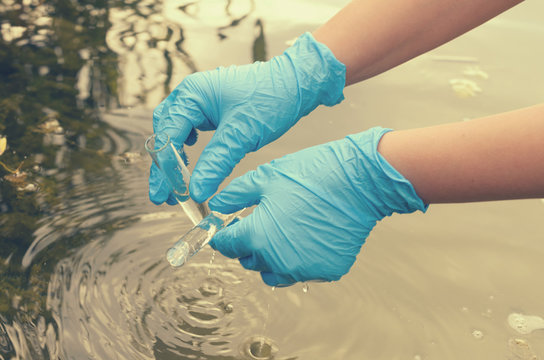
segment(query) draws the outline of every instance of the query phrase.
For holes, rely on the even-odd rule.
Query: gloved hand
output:
[[[233,258],[238,258],[243,267],[260,272],[265,283],[272,286],[287,285],[300,281],[317,280],[331,281],[339,279],[348,272],[367,237],[377,221],[394,213],[409,213],[417,210],[426,211],[426,206],[416,193],[410,182],[394,169],[377,151],[379,140],[388,129],[375,128],[335,141],[306,149],[260,166],[255,170],[235,179],[222,191],[209,201],[209,205],[212,210],[228,213],[257,204],[251,214],[217,233],[210,244],[224,255]]]
[[[249,65],[228,67],[190,75],[154,110],[153,121],[154,132],[164,131],[168,133],[174,145],[180,148],[183,143],[195,143],[195,130],[216,130],[215,134],[202,153],[193,171],[190,187],[190,195],[196,202],[203,202],[214,193],[219,185],[231,172],[234,166],[249,152],[254,151],[278,138],[300,119],[321,104],[332,106],[343,100],[342,92],[345,85],[345,66],[337,60],[328,48],[315,40],[311,34],[306,33],[281,55],[266,62],[259,62]],[[167,200],[174,205],[175,199],[170,195],[170,188],[156,167],[152,165],[150,179],[150,200],[158,205]]]

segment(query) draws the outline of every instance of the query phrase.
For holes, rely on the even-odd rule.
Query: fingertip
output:
[[[170,205],[174,205],[178,204],[178,203],[175,197],[172,193],[170,193],[167,200],[166,201],[167,204]]]
[[[292,278],[290,276],[286,276],[273,273],[269,272],[261,272],[261,277],[264,283],[269,286],[280,287],[285,287],[293,285],[296,281]]]
[[[236,252],[232,246],[233,237],[232,236],[232,227],[226,227],[215,234],[211,240],[210,239],[210,244],[214,249],[218,251],[223,255],[230,258],[236,258],[238,257]]]
[[[156,205],[159,205],[166,201],[168,196],[168,191],[165,187],[164,182],[160,173],[154,164],[153,164],[150,170],[149,185],[149,197],[150,201]]]
[[[205,184],[205,180],[198,176],[198,172],[195,177],[195,171],[194,171],[189,185],[189,189],[190,197],[198,203],[203,203],[213,194],[217,188],[217,186],[211,187]]]
[[[225,256],[231,258],[241,258],[249,255],[250,251],[247,246],[248,242],[246,238],[242,222],[237,222],[237,223],[230,225],[216,233],[212,240],[214,249],[215,249]]]
[[[224,202],[222,198],[216,198],[220,195],[216,195],[218,196],[213,197],[208,203],[210,210],[219,212],[225,214],[230,214],[248,207],[245,203],[228,203]]]
[[[190,132],[185,142],[186,145],[191,146],[195,144],[198,139],[198,132],[193,128]]]
[[[157,200],[157,199],[154,195],[150,193],[149,196],[150,201],[155,205],[161,205],[164,201]]]
[[[212,210],[224,213],[232,213],[257,204],[260,202],[261,196],[261,188],[254,180],[254,171],[250,171],[242,176],[232,180],[230,184],[218,194],[209,201],[209,205]]]
[[[267,270],[265,266],[262,262],[258,261],[257,257],[254,255],[250,255],[239,259],[239,261],[242,266],[243,267],[248,270],[257,271],[263,271]]]
[[[211,249],[217,250],[217,247],[216,247],[214,239],[212,238],[209,242],[208,244],[213,248]]]

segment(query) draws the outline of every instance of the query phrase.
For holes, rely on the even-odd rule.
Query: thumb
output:
[[[251,137],[256,135],[254,131],[248,128],[248,125],[239,121],[225,118],[220,124],[212,138],[201,154],[199,159],[194,168],[190,185],[190,193],[192,198],[199,203],[203,202],[214,194],[221,182],[230,174],[237,163],[249,152],[255,150],[257,141]]]
[[[251,243],[248,239],[247,219],[247,217],[217,232],[209,243],[212,248],[218,251],[225,256],[232,258],[246,257],[251,254],[250,243]]]
[[[211,210],[226,214],[232,213],[247,207],[255,205],[259,203],[261,194],[261,187],[256,179],[257,175],[255,171],[250,171],[242,176],[234,179],[227,187],[209,201],[209,206]]]

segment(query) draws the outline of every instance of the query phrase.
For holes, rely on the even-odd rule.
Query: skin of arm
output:
[[[464,202],[521,198],[544,197],[544,104],[535,107],[472,121],[413,130],[392,132],[385,135],[379,145],[379,151],[389,162],[412,182],[418,194],[428,203]],[[346,86],[370,78],[443,44],[487,21],[521,2],[522,0],[354,0],[313,33],[316,40],[325,44],[346,67]]]
[[[379,143],[378,150],[386,160],[411,182],[419,196],[427,203],[451,203],[530,198],[544,198],[544,104],[528,108],[463,122],[409,130],[394,131],[384,135]]]
[[[326,23],[312,33],[315,39],[329,47],[337,59],[346,65],[346,86],[379,74],[447,42],[481,24],[521,2],[520,0],[354,0],[345,7]]]

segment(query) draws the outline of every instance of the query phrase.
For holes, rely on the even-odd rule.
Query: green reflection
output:
[[[0,157],[0,358],[13,358],[19,356],[7,335],[7,327],[15,323],[21,325],[29,350],[29,357],[38,359],[47,358],[46,350],[36,344],[34,327],[39,317],[49,324],[56,324],[46,306],[49,280],[58,262],[92,240],[106,239],[120,228],[131,225],[133,218],[125,213],[114,213],[127,203],[117,205],[103,196],[113,189],[121,197],[124,185],[116,172],[114,158],[120,151],[115,139],[127,137],[101,120],[101,112],[123,105],[120,99],[120,53],[133,51],[135,45],[123,41],[145,33],[149,35],[145,41],[146,49],[161,49],[166,65],[161,71],[167,76],[159,87],[168,95],[173,84],[174,60],[180,59],[190,72],[197,72],[197,65],[184,45],[185,38],[183,28],[174,24],[159,24],[166,28],[163,34],[155,35],[146,27],[139,29],[134,24],[161,13],[163,4],[159,2],[127,1],[16,0],[0,3],[0,12],[2,33],[0,37],[0,137],[7,139],[7,147]],[[112,9],[127,11],[130,17],[138,17],[114,39],[122,48],[117,49],[105,42],[113,25],[110,17]],[[251,19],[254,1],[246,14],[232,15],[231,11],[234,1],[226,1],[224,11],[230,23],[226,26],[209,29],[223,39],[227,30]],[[257,19],[252,59],[262,61],[267,59],[263,22]],[[82,217],[73,214],[91,198],[94,220],[88,224]],[[47,239],[30,259],[25,258],[38,239]],[[138,96],[143,103],[147,95],[145,88]],[[199,6],[197,1],[183,6]],[[45,228],[50,234],[37,234]]]
[[[48,319],[45,309],[48,281],[56,263],[71,250],[89,240],[91,233],[84,231],[73,232],[69,240],[60,241],[49,247],[46,256],[39,256],[26,267],[22,265],[24,254],[35,239],[35,232],[43,221],[68,203],[72,194],[66,190],[74,173],[82,170],[87,177],[95,176],[111,165],[111,155],[101,152],[108,126],[99,119],[99,109],[117,105],[117,56],[105,45],[105,35],[109,26],[107,1],[16,1],[8,5],[5,1],[0,8],[2,23],[2,35],[0,39],[0,135],[6,138],[7,148],[0,156],[0,299],[0,325],[16,322],[29,325],[40,314]],[[14,354],[4,331],[0,331],[0,357],[11,358]],[[87,95],[83,97],[78,89],[78,73],[85,67],[89,69]],[[42,359],[40,348],[36,349],[29,340],[30,353]]]

